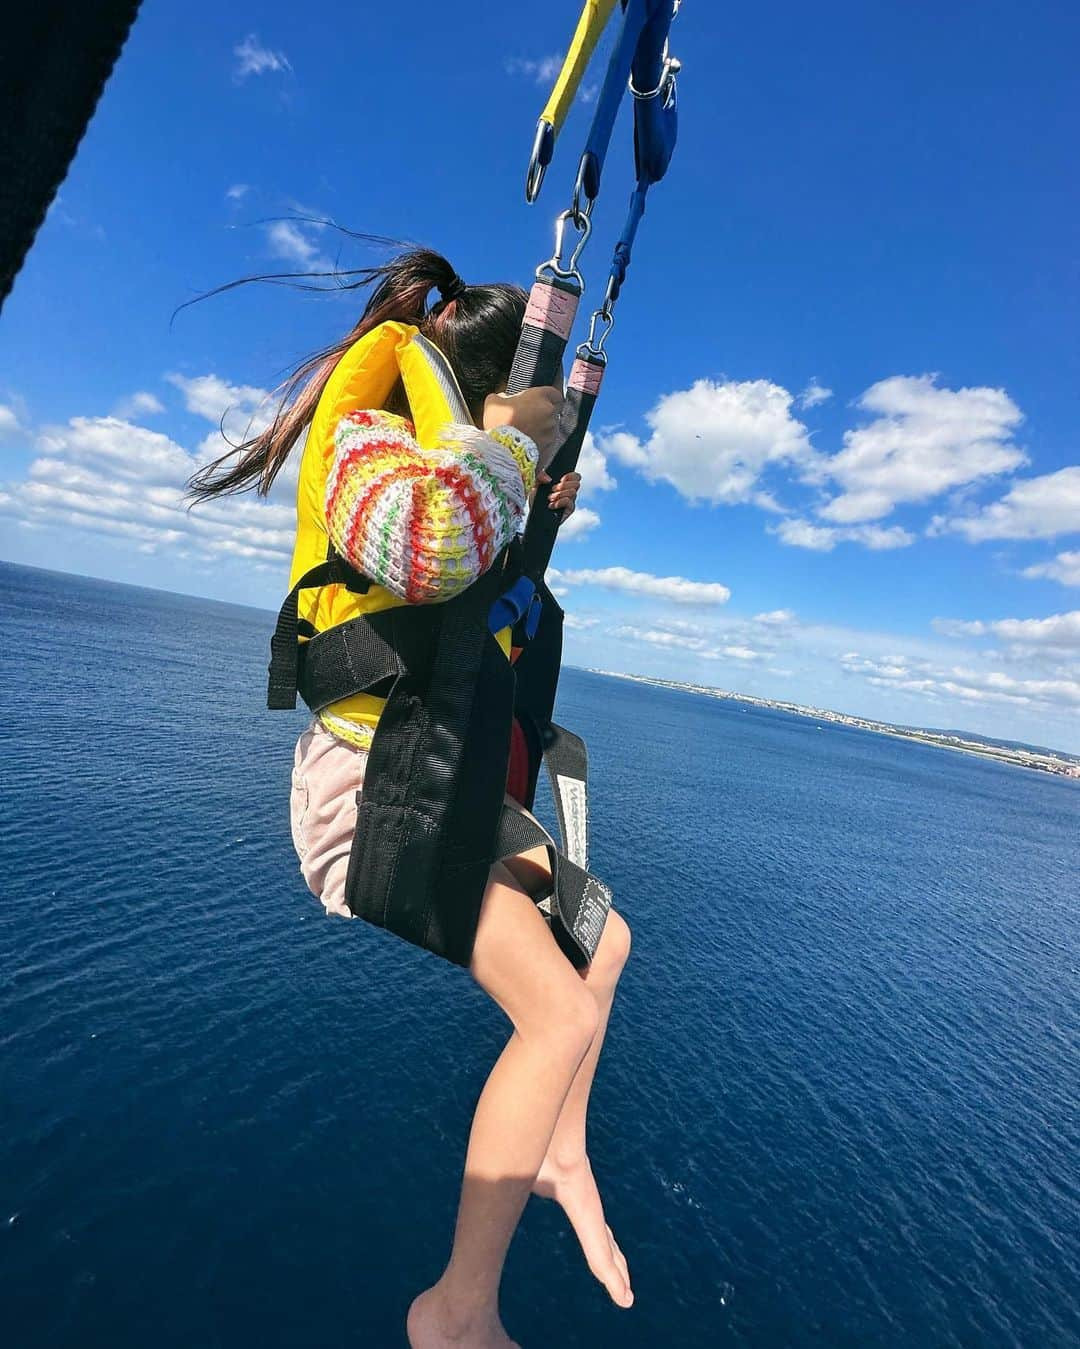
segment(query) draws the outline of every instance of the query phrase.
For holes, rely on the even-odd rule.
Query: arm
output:
[[[531,438],[509,424],[484,432],[470,426],[448,426],[435,446],[427,450],[417,444],[410,423],[382,411],[362,411],[342,419],[335,431],[335,453],[326,484],[326,513],[329,538],[340,555],[380,585],[411,604],[448,600],[474,582],[492,563],[519,528],[536,477],[537,449]]]

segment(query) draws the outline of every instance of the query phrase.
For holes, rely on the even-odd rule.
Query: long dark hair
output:
[[[276,415],[270,427],[194,473],[187,485],[193,503],[253,488],[265,495],[312,416],[329,377],[348,348],[381,323],[392,320],[414,324],[441,350],[452,366],[473,419],[480,422],[485,397],[506,385],[527,303],[526,292],[511,284],[462,285],[448,260],[433,250],[421,248],[404,252],[384,265],[348,273],[348,289],[374,286],[358,323],[338,342],[305,360],[284,383]],[[389,411],[408,412],[400,380],[385,404]],[[433,288],[449,293],[429,307],[428,297]]]

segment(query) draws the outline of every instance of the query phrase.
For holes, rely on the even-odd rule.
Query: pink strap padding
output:
[[[552,332],[565,340],[569,337],[576,315],[579,297],[543,282],[535,282],[531,290],[524,318],[525,324]]]
[[[567,386],[583,393],[595,395],[599,392],[604,372],[604,366],[600,365],[578,358],[573,363]]]

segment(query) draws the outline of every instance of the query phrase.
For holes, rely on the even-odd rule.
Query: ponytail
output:
[[[374,286],[359,321],[341,340],[304,361],[282,385],[277,411],[270,427],[194,473],[187,484],[191,503],[255,488],[264,497],[312,417],[329,378],[347,349],[379,325],[389,320],[416,325],[441,349],[453,368],[474,419],[480,421],[485,396],[506,385],[528,297],[519,288],[506,285],[465,286],[447,259],[431,249],[415,249],[402,254],[382,266],[353,272],[347,289]],[[404,395],[399,383],[387,403],[394,410],[404,407]],[[440,291],[440,300],[429,309],[426,299],[433,288]]]

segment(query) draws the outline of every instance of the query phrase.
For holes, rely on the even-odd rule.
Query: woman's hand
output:
[[[577,471],[572,471],[563,476],[554,486],[551,491],[548,502],[550,508],[562,511],[562,518],[566,520],[574,511],[577,497],[581,483],[581,475]],[[538,482],[551,481],[547,474],[543,473],[538,476]]]
[[[557,440],[559,418],[563,403],[563,390],[553,387],[539,387],[526,390],[514,395],[490,394],[485,401],[483,415],[483,430],[489,431],[502,426],[511,426],[529,437],[538,446],[538,469],[549,463],[558,447]]]

